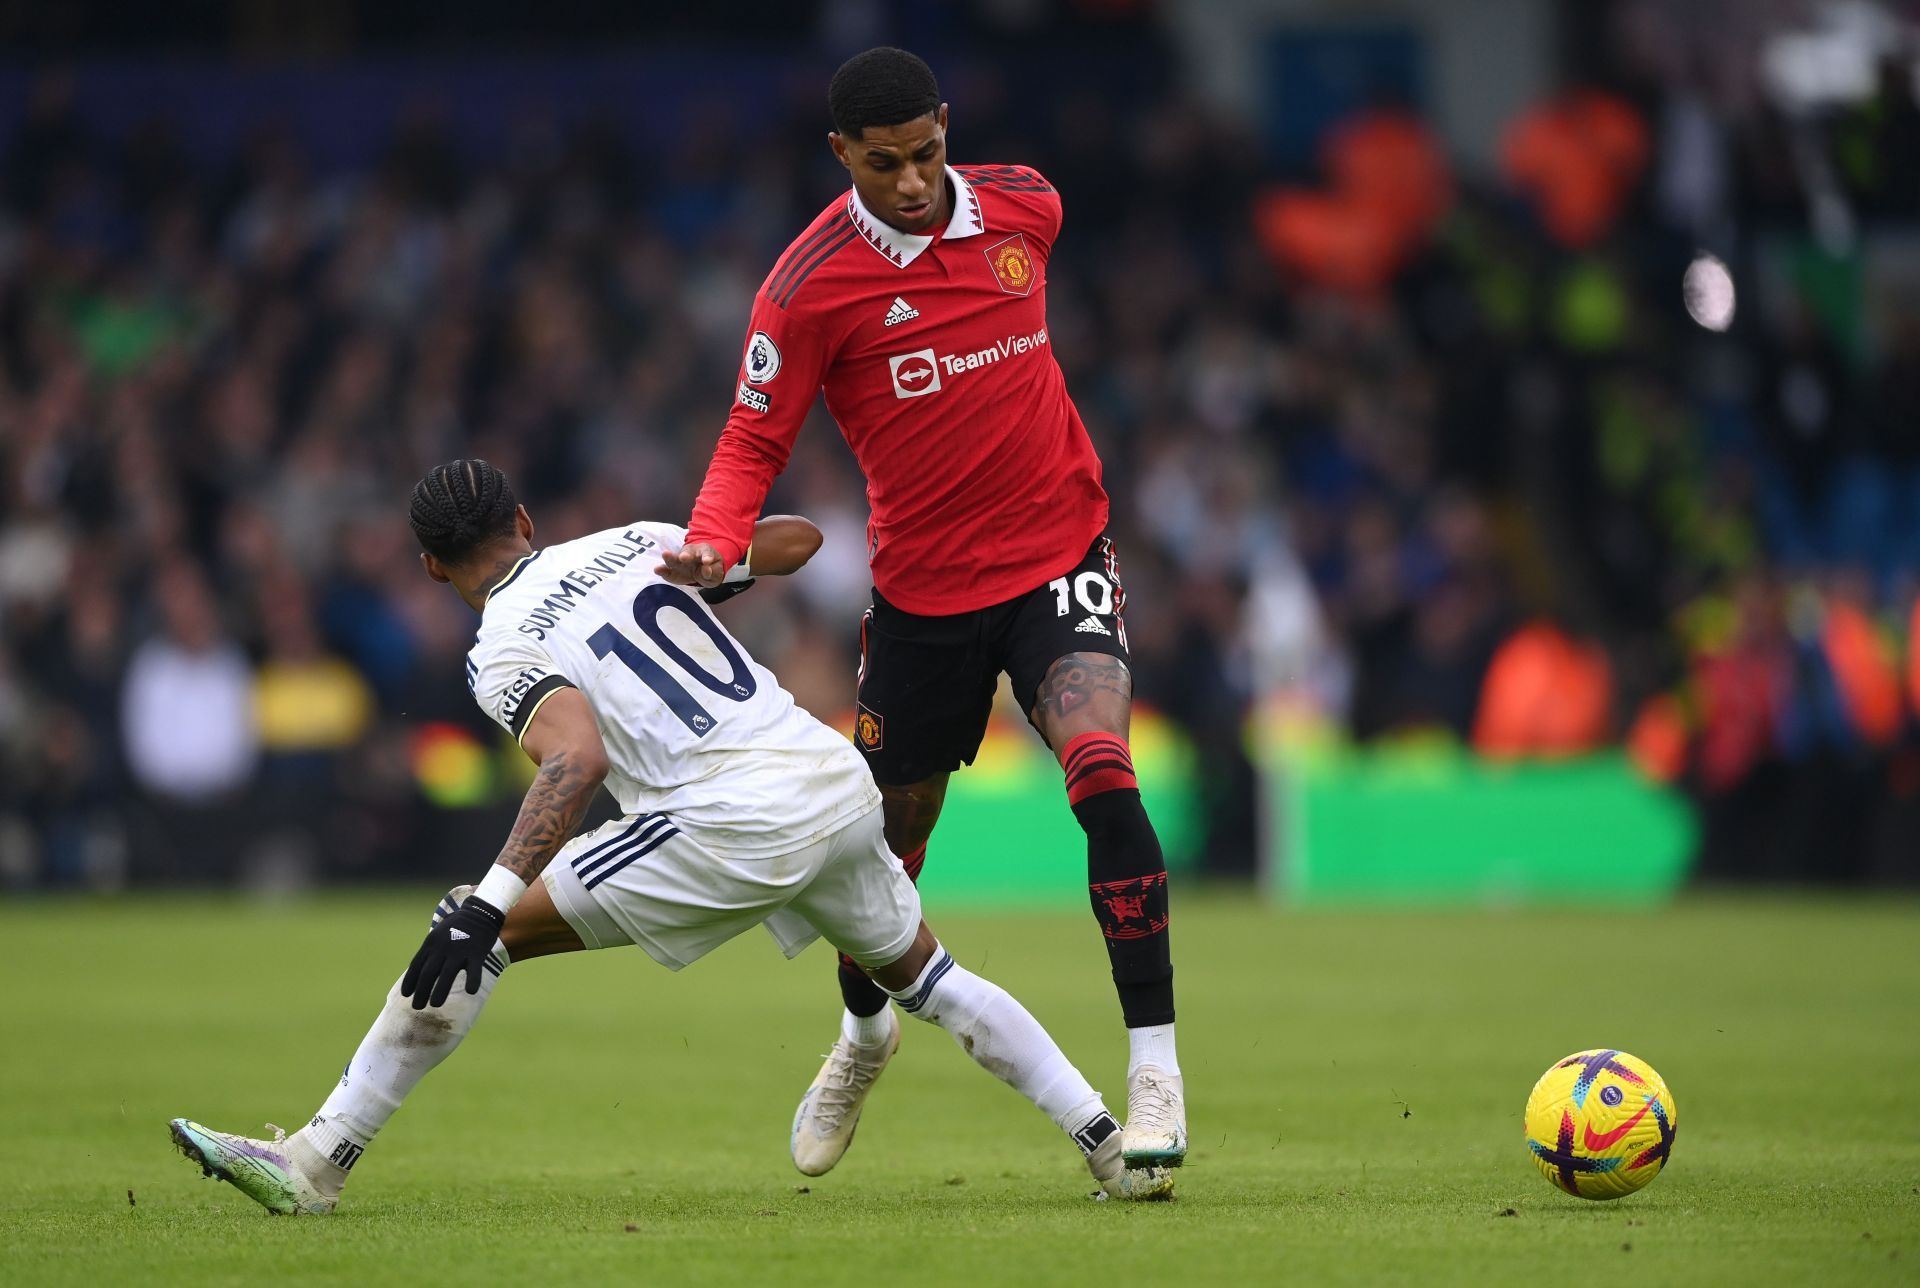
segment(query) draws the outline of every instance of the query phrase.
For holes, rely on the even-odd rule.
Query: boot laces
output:
[[[1163,1078],[1143,1071],[1135,1080],[1129,1099],[1129,1125],[1143,1125],[1158,1129],[1171,1129],[1176,1119],[1175,1103],[1171,1083]]]

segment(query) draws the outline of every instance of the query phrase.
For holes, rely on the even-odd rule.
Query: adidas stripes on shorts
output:
[[[918,892],[883,839],[881,809],[876,806],[834,833],[789,853],[769,858],[725,858],[702,845],[697,834],[661,814],[624,816],[572,840],[553,860],[542,877],[558,911],[590,949],[636,943],[661,964],[677,971],[753,926],[764,924],[784,954],[792,958],[820,936],[864,966],[884,966],[905,954],[922,920]]]

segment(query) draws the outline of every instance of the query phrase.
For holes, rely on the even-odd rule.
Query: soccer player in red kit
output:
[[[907,51],[878,47],[847,61],[830,83],[831,148],[852,177],[852,191],[832,202],[790,246],[756,295],[733,406],[693,512],[687,545],[663,565],[671,579],[714,586],[746,557],[755,519],[819,390],[866,476],[871,512],[867,546],[875,588],[863,625],[855,738],[884,797],[886,841],[916,878],[952,771],[975,758],[1001,673],[1062,766],[1067,801],[1087,836],[1089,887],[1131,1041],[1124,1155],[1132,1168],[1179,1166],[1187,1149],[1183,1086],[1175,1053],[1166,863],[1137,788],[1128,742],[1132,689],[1118,568],[1099,462],[1052,351],[1045,308],[1048,261],[1063,221],[1060,197],[1039,173],[1020,165],[947,165],[947,110],[928,65]],[[791,1145],[796,1166],[811,1176],[831,1169],[849,1144],[867,1093],[899,1041],[884,993],[843,959],[843,1033],[796,1114]]]

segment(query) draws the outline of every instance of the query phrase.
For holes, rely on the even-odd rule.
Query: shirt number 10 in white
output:
[[[1113,607],[1113,587],[1101,572],[1088,570],[1079,574],[1071,580],[1071,592],[1085,611],[1101,616],[1111,615]],[[1048,583],[1048,589],[1056,595],[1056,616],[1066,616],[1071,609],[1069,577],[1062,576]]]

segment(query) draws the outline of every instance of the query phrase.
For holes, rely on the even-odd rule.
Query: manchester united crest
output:
[[[858,706],[855,732],[857,741],[860,747],[868,751],[879,751],[883,745],[884,727],[881,717],[863,706]]]
[[[1026,296],[1032,291],[1036,276],[1034,265],[1022,235],[1016,234],[986,248],[985,254],[1001,289],[1010,294]]]

